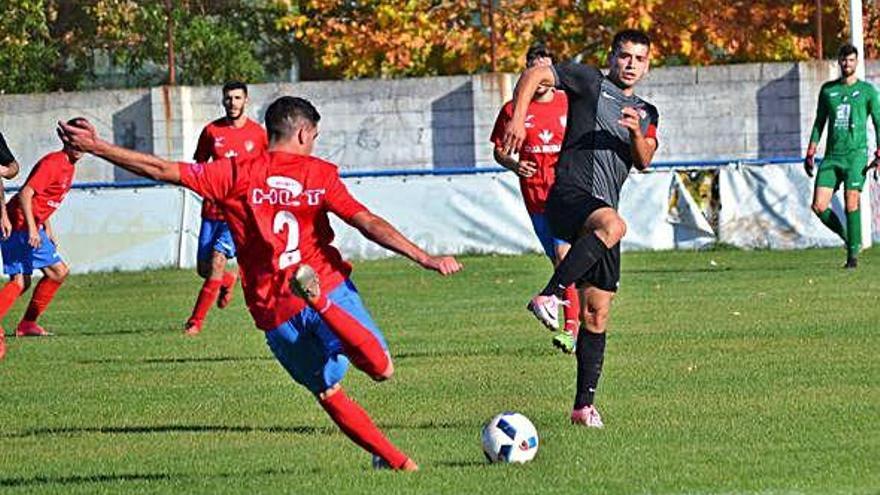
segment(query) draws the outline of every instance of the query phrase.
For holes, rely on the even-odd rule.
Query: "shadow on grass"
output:
[[[38,476],[30,478],[0,478],[0,486],[5,487],[19,487],[49,485],[55,484],[62,485],[91,484],[89,483],[105,483],[125,481],[151,481],[172,480],[174,476],[167,474],[160,474],[107,474],[85,475],[61,476]]]
[[[164,473],[144,474],[105,474],[83,475],[53,476],[37,476],[28,478],[20,477],[0,478],[0,487],[29,487],[49,485],[75,485],[90,484],[147,481],[147,482],[195,479],[194,476]],[[245,476],[271,476],[287,474],[284,469],[266,469],[248,473],[218,473],[208,477],[221,478],[239,478]]]
[[[530,346],[520,347],[480,347],[469,349],[432,349],[408,351],[404,351],[397,353],[393,353],[392,356],[395,360],[400,360],[424,358],[444,358],[467,357],[487,357],[491,356],[518,357],[540,357],[548,355],[560,354],[549,346]]]
[[[264,427],[219,425],[153,425],[151,426],[114,426],[92,427],[54,427],[27,429],[21,431],[2,434],[0,437],[12,438],[39,436],[98,434],[152,434],[175,433],[282,433],[312,435],[329,435],[335,433],[336,429],[332,427],[322,427],[306,425],[292,426],[268,426]]]
[[[486,460],[468,460],[466,461],[460,460],[456,461],[440,461],[431,464],[442,467],[461,468],[481,468],[492,467]]]
[[[265,356],[214,356],[210,357],[180,357],[158,358],[134,359],[118,359],[114,358],[102,359],[88,359],[75,361],[76,364],[90,365],[99,364],[175,364],[198,363],[216,363],[235,362],[258,361],[274,361],[274,358]]]

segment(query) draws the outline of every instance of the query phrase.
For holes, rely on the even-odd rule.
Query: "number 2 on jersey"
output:
[[[282,210],[276,213],[273,222],[273,232],[276,234],[283,234],[286,225],[288,235],[285,250],[278,258],[279,269],[284,269],[301,261],[301,254],[298,248],[299,240],[299,226],[296,218],[290,211]]]

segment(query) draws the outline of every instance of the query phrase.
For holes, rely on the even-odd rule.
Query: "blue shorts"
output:
[[[225,221],[213,220],[203,218],[200,229],[197,256],[197,261],[207,262],[211,260],[212,254],[215,251],[224,255],[226,258],[231,259],[236,257],[235,245],[230,231],[228,225]]]
[[[0,241],[0,249],[2,253],[4,273],[8,275],[24,274],[31,275],[34,269],[41,269],[63,261],[56,249],[55,245],[49,238],[44,229],[40,229],[41,246],[34,250],[28,243],[29,233],[24,230],[14,230],[8,239]]]
[[[553,237],[548,221],[543,213],[529,213],[533,228],[542,246],[546,255],[552,260],[556,260],[556,246],[567,244],[564,240]]]
[[[349,361],[343,352],[342,343],[323,321],[318,312],[308,307],[273,330],[266,332],[266,341],[276,358],[294,380],[309,389],[313,394],[318,395],[340,382],[348,369]],[[382,334],[364,306],[355,286],[350,280],[346,280],[329,294],[329,299],[348,313],[373,333],[386,351],[387,345]]]

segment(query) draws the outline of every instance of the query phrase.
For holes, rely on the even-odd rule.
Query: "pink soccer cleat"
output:
[[[28,321],[22,320],[18,325],[16,332],[17,337],[35,337],[51,336],[52,334],[33,321]]]
[[[590,405],[579,409],[575,409],[572,411],[570,419],[572,424],[588,427],[601,429],[605,426],[598,411],[595,406]]]
[[[527,309],[546,327],[552,331],[559,330],[559,321],[558,312],[559,300],[555,295],[545,296],[540,294],[533,297],[527,305]]]

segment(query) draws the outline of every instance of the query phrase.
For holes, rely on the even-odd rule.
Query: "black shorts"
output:
[[[601,208],[610,207],[606,202],[590,196],[563,198],[558,195],[551,194],[546,205],[545,214],[549,223],[554,236],[573,244],[581,234],[586,219],[595,211]],[[592,286],[605,291],[614,292],[618,290],[620,278],[620,242],[612,248],[580,278],[575,282],[578,288]]]

